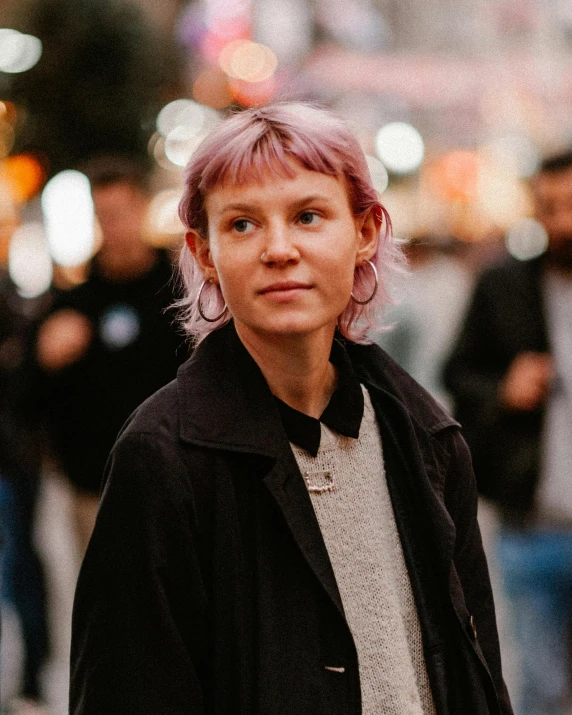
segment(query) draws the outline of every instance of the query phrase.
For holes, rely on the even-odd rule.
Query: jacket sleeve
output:
[[[496,499],[499,491],[499,459],[503,459],[503,451],[499,442],[506,416],[499,399],[499,387],[509,365],[497,355],[496,321],[493,312],[498,302],[496,296],[495,275],[484,274],[477,285],[460,334],[444,369],[444,384],[453,397],[455,405],[455,417],[462,424],[464,434],[472,453],[479,492],[484,496]]]
[[[501,658],[493,595],[486,558],[482,544],[480,530],[477,519],[477,494],[470,453],[466,443],[459,430],[447,430],[446,447],[450,457],[447,479],[446,498],[447,506],[456,527],[456,543],[453,561],[454,569],[459,580],[468,613],[472,618],[472,624],[476,630],[477,641],[489,669],[499,702],[502,715],[513,715],[508,693],[503,679]]]
[[[107,466],[106,483],[94,532],[81,569],[75,597],[72,630],[70,699],[70,715],[200,715],[204,712],[203,689],[207,668],[207,603],[193,542],[194,524],[192,495],[186,471],[170,441],[157,435],[125,433],[117,442]]]
[[[485,426],[495,417],[500,405],[497,397],[499,385],[508,366],[500,366],[494,354],[495,348],[495,321],[491,311],[496,301],[491,295],[492,275],[484,274],[477,285],[460,333],[444,369],[444,382],[446,387],[453,395],[457,408],[463,411],[470,424],[476,428]],[[463,422],[465,429],[467,424]]]

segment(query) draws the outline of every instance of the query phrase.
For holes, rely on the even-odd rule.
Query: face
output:
[[[572,168],[561,172],[540,174],[535,180],[533,186],[537,219],[543,224],[547,231],[549,238],[549,253],[554,261],[564,266],[572,268]]]
[[[147,197],[127,182],[119,182],[96,188],[92,192],[95,213],[102,230],[105,251],[121,253],[126,252],[141,242],[143,225],[146,216],[147,206]]]
[[[208,241],[203,241],[191,232],[187,240],[206,277],[219,284],[226,302],[233,314],[239,334],[255,336],[306,336],[324,330],[333,332],[338,318],[350,299],[355,267],[371,257],[376,250],[379,227],[375,218],[356,219],[352,211],[345,183],[341,179],[297,167],[295,177],[267,176],[263,182],[244,185],[219,185],[208,194],[205,204],[209,223]]]

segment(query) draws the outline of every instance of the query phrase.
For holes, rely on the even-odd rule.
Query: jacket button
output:
[[[473,615],[471,615],[470,618],[470,626],[474,640],[477,640],[477,631],[475,623],[475,620]]]

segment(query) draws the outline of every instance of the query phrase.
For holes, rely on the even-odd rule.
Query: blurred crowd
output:
[[[65,476],[69,483],[76,540],[68,546],[78,564],[89,540],[95,518],[103,470],[113,442],[125,419],[144,399],[175,377],[177,368],[187,355],[187,349],[174,324],[175,316],[169,310],[177,291],[172,282],[173,256],[141,240],[149,199],[148,178],[145,167],[125,157],[100,157],[83,168],[91,182],[94,205],[103,238],[84,282],[73,288],[52,291],[33,301],[21,297],[7,275],[2,274],[0,322],[0,518],[2,542],[2,600],[11,604],[19,620],[23,646],[23,661],[20,691],[11,701],[9,713],[44,712],[41,675],[49,650],[46,580],[36,545],[34,526],[42,475],[50,466]]]

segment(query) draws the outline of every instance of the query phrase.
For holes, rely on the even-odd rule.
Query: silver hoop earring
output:
[[[373,291],[370,296],[367,300],[360,300],[356,299],[352,291],[351,298],[356,304],[360,305],[364,305],[370,303],[376,295],[379,285],[378,274],[377,270],[374,264],[369,259],[365,262],[367,262],[371,268],[373,272],[375,283]]]
[[[217,316],[213,318],[210,318],[205,315],[202,309],[201,302],[201,298],[203,290],[206,284],[211,282],[210,281],[204,280],[201,285],[198,296],[197,301],[197,308],[201,318],[207,322],[214,323],[221,319],[227,310],[226,302],[223,309],[221,313]]]

